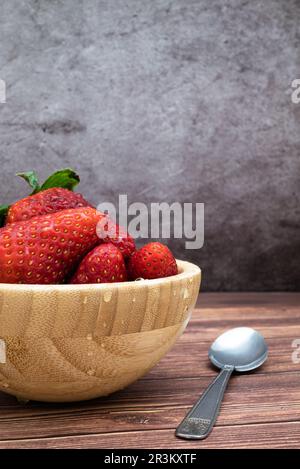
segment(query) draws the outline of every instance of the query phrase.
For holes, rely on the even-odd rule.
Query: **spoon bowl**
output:
[[[252,370],[262,365],[267,358],[268,349],[265,341],[262,335],[254,329],[247,327],[238,327],[229,330],[220,335],[212,344],[209,351],[209,357],[212,363],[217,367],[221,369],[230,366],[234,367],[234,370],[240,372],[244,372]]]

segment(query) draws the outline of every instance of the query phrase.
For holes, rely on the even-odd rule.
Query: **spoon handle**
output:
[[[232,367],[227,367],[222,369],[219,374],[209,386],[190,411],[177,428],[176,431],[176,436],[181,438],[190,439],[205,439],[211,431],[217,418],[224,393],[228,382],[234,368]]]

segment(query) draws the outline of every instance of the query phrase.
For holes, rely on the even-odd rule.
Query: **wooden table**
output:
[[[167,356],[146,376],[126,389],[107,398],[75,404],[59,405],[32,402],[21,406],[13,397],[0,393],[0,448],[296,448],[300,448],[300,345],[297,363],[292,361],[292,342],[298,338],[300,344],[300,293],[246,294],[202,294],[199,298],[199,304],[185,333]],[[261,369],[245,375],[234,375],[229,385],[216,426],[207,440],[190,442],[175,438],[174,430],[195,400],[204,390],[216,373],[207,361],[207,350],[212,340],[225,329],[241,325],[254,327],[263,333],[269,345],[269,359]]]

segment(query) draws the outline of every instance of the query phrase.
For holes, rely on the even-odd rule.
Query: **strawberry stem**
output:
[[[34,194],[40,191],[40,186],[39,186],[37,173],[34,171],[27,171],[29,172],[17,173],[16,175],[24,179],[29,185],[33,190],[32,194]]]

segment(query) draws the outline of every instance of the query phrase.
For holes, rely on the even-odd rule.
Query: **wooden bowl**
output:
[[[28,285],[0,284],[0,336],[2,348],[2,359],[6,363],[0,363],[0,390],[22,399],[59,402],[84,400],[106,395],[123,388],[145,374],[163,357],[186,327],[198,295],[200,283],[200,269],[191,263],[178,261],[179,275],[160,279],[110,284],[68,285]]]

